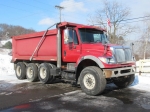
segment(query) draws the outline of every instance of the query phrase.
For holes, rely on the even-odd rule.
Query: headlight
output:
[[[108,64],[112,64],[116,63],[115,59],[112,57],[106,57],[108,58],[103,57],[99,57],[99,59],[103,62]]]
[[[110,63],[116,63],[115,59],[112,57],[113,58],[108,58],[108,63],[112,64]]]
[[[108,62],[107,58],[103,57],[99,57],[100,60],[105,63],[109,63]]]

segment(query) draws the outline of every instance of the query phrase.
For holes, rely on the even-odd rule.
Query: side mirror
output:
[[[65,29],[64,32],[64,43],[67,44],[68,44],[69,38],[68,33],[69,35],[68,31],[69,33],[68,29]]]
[[[105,36],[108,40],[109,42],[110,38],[109,36],[105,34]]]
[[[73,30],[69,30],[68,28],[64,30],[64,42],[65,44],[72,43],[73,43],[73,39],[71,33],[72,35],[71,31]]]

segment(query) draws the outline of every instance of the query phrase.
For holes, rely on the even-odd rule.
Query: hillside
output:
[[[17,26],[5,24],[0,24],[0,40],[4,40],[8,39],[13,36],[18,35],[31,33],[36,31],[32,29],[27,29],[21,26]]]

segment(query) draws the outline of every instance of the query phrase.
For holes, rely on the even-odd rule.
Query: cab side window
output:
[[[78,41],[77,35],[75,30],[71,30],[73,31],[73,40],[75,45],[78,45],[79,44]]]
[[[77,35],[75,30],[73,29],[69,29],[67,30],[69,31],[65,30],[64,37],[64,43],[67,44],[73,42],[74,42],[75,45],[79,44],[78,41]]]

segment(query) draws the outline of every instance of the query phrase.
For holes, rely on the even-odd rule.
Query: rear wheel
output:
[[[39,70],[39,74],[38,74],[40,81],[46,84],[47,83],[53,83],[55,81],[55,77],[51,74],[50,73],[50,69],[56,67],[55,65],[50,64],[46,63],[42,63],[39,67],[38,72]]]
[[[80,76],[80,85],[82,89],[86,94],[91,95],[98,95],[103,92],[106,86],[106,79],[104,78],[102,70],[99,68],[94,66],[91,66],[84,68],[81,73]]]
[[[123,88],[127,87],[132,84],[135,78],[135,74],[131,74],[133,75],[124,76],[116,78],[113,79],[115,85],[119,87],[119,88]]]
[[[54,83],[56,80],[55,75],[54,77],[51,73],[50,76],[49,83]],[[55,68],[57,67],[53,64],[49,64],[50,69]]]
[[[38,77],[38,69],[36,65],[32,63],[28,64],[26,71],[26,75],[27,79],[31,82],[33,82],[37,81]]]
[[[18,62],[16,65],[15,69],[16,77],[21,80],[26,78],[26,67],[24,63],[22,62]]]

